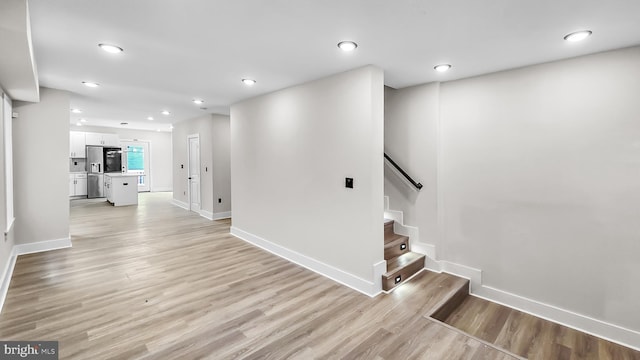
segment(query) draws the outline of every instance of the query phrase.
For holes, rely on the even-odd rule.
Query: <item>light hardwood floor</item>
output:
[[[72,248],[19,257],[4,308],[0,316],[0,338],[4,340],[59,340],[61,359],[445,359],[512,359],[516,358],[428,317],[445,298],[459,289],[460,279],[449,275],[423,272],[391,294],[370,298],[228,235],[230,221],[211,221],[169,204],[170,193],[141,194],[139,206],[115,208],[100,202],[85,200],[72,202],[71,213]]]
[[[541,360],[552,359],[564,360],[585,359],[640,360],[640,352],[607,341],[558,324],[494,303],[473,296],[469,296],[447,317],[446,322],[466,332],[524,357]]]

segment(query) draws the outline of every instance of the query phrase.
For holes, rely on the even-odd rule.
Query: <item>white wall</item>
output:
[[[174,124],[173,135],[173,176],[174,186],[173,195],[174,199],[184,204],[188,204],[188,150],[187,135],[199,134],[200,147],[201,189],[201,208],[203,215],[209,218],[229,217],[231,209],[230,149],[230,141],[229,116],[213,114],[207,114],[199,117]]]
[[[230,145],[231,138],[230,129],[230,116],[213,114],[212,117],[213,124],[212,147],[213,155],[212,159],[213,173],[213,214],[222,214],[231,212],[231,184]]]
[[[373,274],[373,266],[383,259],[383,76],[381,70],[372,66],[362,68],[254,98],[232,105],[231,110],[231,161],[233,224],[232,233],[265,240],[274,248],[308,260],[307,266],[325,264],[340,270],[346,278],[352,277],[372,283],[377,280]],[[345,176],[354,178],[355,189],[345,189]]]
[[[420,173],[434,172],[432,150],[426,149],[424,143],[433,141],[433,131],[439,131],[437,157],[437,190],[439,227],[436,241],[424,240],[438,244],[438,260],[482,270],[482,287],[475,290],[481,294],[570,325],[636,347],[640,347],[640,288],[636,285],[639,279],[640,227],[640,116],[640,47],[631,48],[440,84],[440,94],[430,92],[434,84],[408,91],[406,100],[416,109],[408,115],[399,110],[394,113],[400,119],[387,115],[387,128],[399,123],[396,135],[386,137],[386,147],[408,152],[428,152],[430,158],[411,170]],[[393,202],[409,212],[419,226],[428,228],[433,219],[421,215],[422,198],[415,202],[399,197]],[[406,127],[415,127],[421,136],[409,135],[409,141],[399,135]],[[438,95],[440,111],[439,125],[433,121],[433,103]],[[408,141],[408,150],[402,148],[401,141]],[[421,121],[432,123],[427,129]],[[387,191],[394,185],[387,181]],[[422,95],[411,99],[420,90]]]
[[[129,140],[136,139],[142,141],[150,141],[150,161],[151,191],[171,191],[173,187],[172,184],[173,179],[172,168],[172,135],[168,132],[163,132],[116,128],[91,126],[79,126],[71,125],[69,130],[77,131],[117,134],[121,140]]]
[[[39,103],[13,102],[14,110],[20,117],[13,121],[14,184],[15,226],[15,244],[22,244],[52,240],[69,239],[68,168],[70,95],[65,91],[41,88]]]
[[[439,83],[433,83],[396,90],[385,87],[385,152],[417,182],[422,184],[423,188],[419,191],[387,163],[385,163],[385,195],[389,196],[390,208],[403,211],[405,224],[419,227],[420,241],[427,243],[437,245],[437,144],[439,109]]]
[[[2,299],[4,290],[3,287],[8,285],[8,281],[5,277],[10,270],[8,268],[14,243],[15,227],[8,223],[6,218],[7,212],[6,205],[8,194],[5,190],[7,170],[7,163],[5,160],[5,126],[3,126],[4,121],[12,121],[10,114],[8,119],[5,118],[6,109],[4,107],[4,101],[2,101],[3,91],[0,87],[0,176],[0,230],[8,235],[0,237],[0,308],[1,310],[3,300]]]

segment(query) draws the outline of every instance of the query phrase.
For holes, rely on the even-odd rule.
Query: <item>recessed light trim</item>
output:
[[[87,120],[83,118],[82,119],[81,117],[80,122],[84,122],[82,123],[87,122]]]
[[[97,45],[103,50],[109,53],[114,53],[112,54],[124,52],[122,51],[124,50],[120,47],[115,45],[109,44],[101,43]]]
[[[84,81],[81,83],[88,87],[94,88],[100,86],[100,84],[93,82]]]
[[[171,125],[170,124],[169,129],[174,129],[174,127],[175,126]]]
[[[82,123],[81,122],[77,122],[76,125],[77,126],[82,126]]]
[[[246,85],[248,86],[252,86],[256,84],[256,80],[247,78],[243,78],[241,81]]]
[[[171,114],[168,110],[164,110],[160,113],[163,115],[166,115],[167,116]]]
[[[198,105],[200,105],[204,103],[204,100],[200,99],[193,99],[192,102]]]
[[[452,66],[449,64],[439,64],[434,67],[434,71],[435,70],[439,72],[445,72],[449,70]]]
[[[346,52],[349,52],[354,50],[359,46],[353,41],[342,41],[337,44],[337,45],[340,49]]]
[[[151,116],[149,116],[148,115],[147,120],[152,121],[155,119]]]
[[[564,36],[564,40],[572,42],[576,42],[581,41],[587,38],[592,35],[592,31],[590,30],[580,30],[582,31],[578,31],[570,33]]]
[[[82,113],[82,110],[76,108],[72,108],[71,111],[73,113],[78,114]]]

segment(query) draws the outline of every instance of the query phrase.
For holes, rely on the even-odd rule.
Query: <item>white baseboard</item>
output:
[[[16,261],[18,256],[21,255],[47,251],[71,247],[72,245],[70,237],[58,239],[25,244],[18,244],[13,246],[7,264],[3,270],[3,276],[0,285],[0,311],[1,313],[6,298]]]
[[[226,211],[228,212],[223,212],[213,213],[212,220],[216,220],[227,219],[232,217],[232,212],[230,211]]]
[[[175,199],[171,199],[171,202],[172,204],[177,206],[186,210],[189,210],[189,208],[188,204]]]
[[[389,199],[386,195],[384,199],[385,209],[385,218],[396,220],[393,231],[402,235],[410,236],[411,251],[427,255],[425,262],[425,268],[435,272],[445,272],[470,280],[470,293],[475,296],[563,325],[607,340],[640,351],[640,332],[609,323],[564,309],[488,286],[482,284],[482,270],[447,261],[437,261],[436,246],[414,240],[419,239],[416,227],[415,234],[413,228],[403,224],[403,212],[389,209]]]
[[[3,276],[1,280],[0,287],[0,311],[1,313],[7,295],[16,260],[17,256],[16,256],[13,248],[7,262],[4,270],[3,268]]]
[[[473,295],[542,318],[604,339],[640,351],[640,332],[609,323],[584,315],[541,302],[484,285],[472,293]]]
[[[205,218],[209,220],[218,220],[231,218],[231,212],[232,211],[215,213],[204,210],[200,210],[200,215]]]
[[[379,294],[382,290],[381,276],[384,272],[382,268],[386,271],[386,261],[382,261],[372,265],[372,273],[374,281],[370,281],[359,277],[294,251],[286,248],[255,235],[240,229],[232,226],[230,230],[231,234],[251,244],[261,248],[269,252],[324,276],[353,289],[368,296],[373,297]],[[375,281],[380,278],[380,281]]]
[[[23,244],[18,244],[14,245],[14,249],[15,255],[22,255],[40,252],[55,250],[59,249],[73,247],[69,236],[66,238],[59,239]]]
[[[525,313],[557,323],[636,350],[640,351],[640,332],[629,329],[551,305],[482,284],[482,271],[477,269],[446,261],[438,261],[431,259],[427,259],[425,267],[431,271],[448,273],[470,280],[470,293],[475,296],[521,311]]]
[[[171,192],[174,190],[170,187],[153,187],[151,190],[151,192]]]

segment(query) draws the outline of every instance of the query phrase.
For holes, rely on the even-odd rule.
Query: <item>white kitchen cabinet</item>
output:
[[[69,196],[75,196],[75,178],[74,174],[69,174]]]
[[[133,175],[116,173],[105,174],[105,191],[107,200],[115,206],[137,205],[138,203],[137,175]]]
[[[113,203],[113,199],[112,195],[111,188],[112,181],[111,176],[105,176],[104,179],[104,186],[105,196],[107,200],[108,201],[112,203]]]
[[[70,131],[70,145],[69,158],[86,158],[86,142],[85,133],[76,131]]]
[[[78,173],[76,174],[69,174],[69,196],[87,196],[87,174],[83,173]]]
[[[103,145],[106,146],[111,146],[116,147],[120,146],[119,143],[119,139],[118,135],[114,134],[103,134]]]
[[[105,146],[112,146],[116,147],[119,146],[119,138],[117,134],[113,134],[91,133],[85,133],[86,141],[86,145]]]

